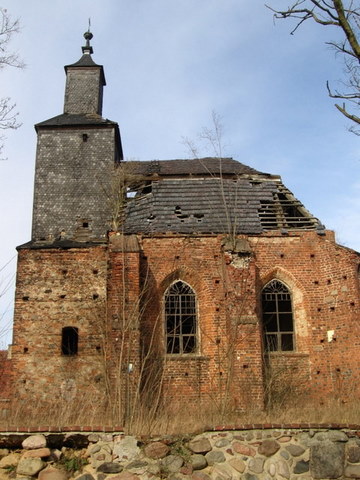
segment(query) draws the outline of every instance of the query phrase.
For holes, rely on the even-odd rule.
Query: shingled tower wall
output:
[[[32,240],[45,242],[63,238],[74,240],[103,239],[111,226],[111,177],[114,164],[122,159],[122,154],[119,130],[117,124],[101,117],[102,105],[102,92],[105,82],[103,67],[94,63],[90,54],[92,50],[89,46],[83,48],[84,54],[78,62],[65,68],[67,77],[64,110],[63,114],[36,125],[38,136],[34,195]]]
[[[84,55],[79,61],[72,65],[66,66],[65,69],[67,75],[65,92],[64,109],[64,113],[73,114],[91,114],[102,115],[103,86],[106,84],[102,66],[96,65],[92,60],[91,55],[93,50],[89,43],[92,37],[92,33],[88,32],[84,35],[88,44],[82,49]]]

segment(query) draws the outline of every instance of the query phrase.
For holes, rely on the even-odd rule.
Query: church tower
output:
[[[120,134],[118,124],[102,117],[102,108],[103,88],[106,84],[103,67],[95,63],[92,58],[93,49],[90,43],[93,35],[89,31],[84,34],[87,43],[82,49],[83,55],[76,63],[65,66],[66,82],[64,105],[64,113],[35,125],[38,134],[33,212],[32,243],[51,244],[60,240],[80,242],[97,242],[105,239],[111,223],[111,179],[113,166],[123,158]]]

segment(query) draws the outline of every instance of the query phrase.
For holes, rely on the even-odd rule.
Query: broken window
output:
[[[197,349],[197,327],[196,298],[195,293],[189,285],[181,281],[177,281],[169,287],[165,294],[164,302],[165,306],[165,322],[166,352],[169,354],[187,354],[196,353]]]
[[[293,319],[291,295],[287,287],[281,282],[277,280],[273,280],[265,286],[262,292],[262,313],[264,334],[265,348],[266,351],[290,351],[294,350],[294,336]]]
[[[71,327],[65,327],[62,329],[62,333],[61,350],[63,355],[71,356],[72,355],[76,355],[78,352],[78,328],[69,326]]]

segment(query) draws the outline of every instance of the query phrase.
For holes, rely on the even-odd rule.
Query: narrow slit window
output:
[[[62,333],[61,350],[63,355],[69,356],[76,355],[78,352],[78,328],[74,327],[65,327],[62,329]]]
[[[294,335],[293,316],[291,296],[290,292],[286,286],[281,282],[277,280],[273,280],[266,285],[262,292],[262,312],[264,336],[265,350],[269,352],[274,351],[294,351]]]
[[[197,349],[197,327],[196,298],[195,293],[190,286],[181,281],[178,281],[171,285],[165,294],[165,324],[166,352],[169,354],[189,354],[196,353]]]

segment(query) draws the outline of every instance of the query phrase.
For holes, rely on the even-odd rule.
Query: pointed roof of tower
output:
[[[90,40],[93,38],[93,34],[89,30],[83,34],[86,41],[86,45],[82,47],[83,56],[76,62],[72,64],[68,65],[67,64],[64,68],[67,73],[68,68],[83,68],[96,67],[101,69],[101,76],[103,85],[106,85],[106,82],[103,67],[102,65],[99,65],[94,62],[91,56],[93,53],[93,48],[90,44]]]

